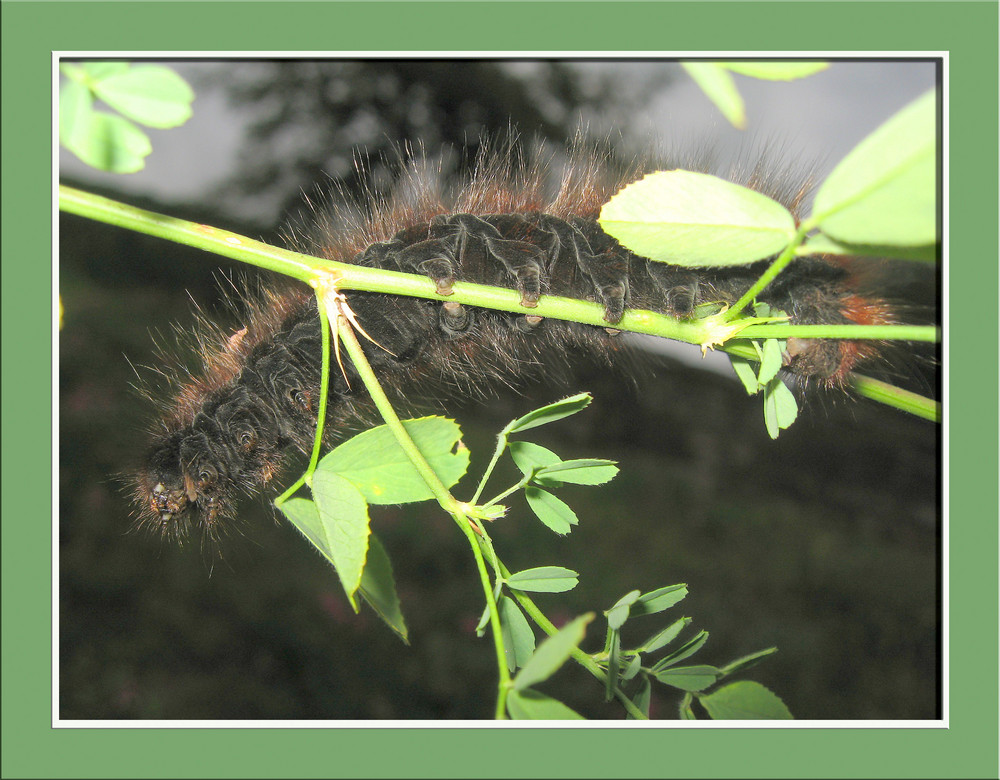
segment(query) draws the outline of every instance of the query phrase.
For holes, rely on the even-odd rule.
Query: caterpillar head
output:
[[[178,431],[161,442],[149,452],[144,466],[138,474],[134,494],[140,515],[140,524],[155,529],[163,536],[183,542],[193,525],[201,527],[208,537],[214,539],[218,534],[218,521],[227,514],[228,503],[223,488],[224,479],[217,466],[192,451],[200,448],[193,447],[189,437]]]

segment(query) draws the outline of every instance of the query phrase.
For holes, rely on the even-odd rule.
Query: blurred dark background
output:
[[[565,457],[601,457],[619,460],[623,472],[606,488],[568,487],[559,494],[579,511],[582,523],[566,538],[555,537],[519,504],[492,529],[501,557],[513,569],[559,564],[581,572],[579,588],[537,600],[556,622],[588,610],[604,610],[629,590],[687,582],[691,595],[672,611],[712,634],[694,662],[719,664],[775,644],[780,652],[747,674],[778,692],[799,719],[926,719],[940,717],[939,429],[932,424],[868,402],[831,397],[812,402],[776,443],[766,436],[758,399],[748,399],[723,361],[703,363],[695,347],[655,358],[634,382],[585,365],[569,388],[533,383],[483,404],[458,400],[447,409],[462,424],[476,475],[489,459],[496,431],[515,416],[573,390],[590,390],[596,399],[588,411],[531,437]],[[117,476],[137,463],[155,407],[132,390],[133,366],[154,364],[153,337],[193,323],[192,303],[225,317],[219,275],[235,268],[220,258],[66,215],[61,218],[59,288],[65,314],[60,340],[59,708],[63,719],[474,719],[492,715],[496,673],[492,644],[474,633],[483,602],[467,541],[435,507],[375,508],[372,520],[393,561],[412,643],[406,647],[368,611],[353,615],[329,566],[262,502],[243,502],[246,536],[229,541],[222,563],[129,531],[131,508]],[[722,158],[742,143],[671,62],[386,61],[184,62],[177,67],[196,87],[195,117],[183,129],[153,134],[154,151],[146,171],[131,177],[94,175],[64,157],[61,180],[148,208],[277,242],[279,227],[301,204],[301,193],[331,177],[351,187],[357,149],[375,156],[401,141],[421,142],[431,154],[443,144],[474,147],[479,137],[511,128],[560,143],[583,123],[596,135],[615,134],[625,155],[650,142],[676,148],[695,137],[718,143]],[[935,82],[930,63],[844,63],[803,82],[765,84],[739,79],[748,105],[751,143],[776,136],[785,157],[831,168],[859,139]],[[622,718],[621,708],[603,704],[600,684],[569,666],[542,687],[590,718]],[[893,286],[925,309],[935,301],[933,270],[906,265]],[[674,718],[681,694],[654,688],[653,716]],[[933,394],[936,379],[915,359],[916,385]],[[666,622],[662,616],[635,624],[637,642]],[[604,638],[593,628],[586,647],[594,650]]]

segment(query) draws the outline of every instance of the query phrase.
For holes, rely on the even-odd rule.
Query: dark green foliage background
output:
[[[659,361],[630,380],[585,367],[571,388],[593,392],[594,405],[576,417],[523,435],[568,457],[606,457],[620,461],[622,473],[606,488],[567,488],[559,492],[582,516],[570,537],[558,538],[536,521],[521,500],[493,530],[502,558],[514,569],[553,563],[581,571],[581,586],[567,594],[538,598],[561,619],[609,606],[626,591],[686,581],[692,593],[677,609],[713,634],[697,661],[720,664],[775,643],[781,652],[751,673],[783,697],[799,719],[926,719],[939,717],[937,542],[937,429],[929,423],[871,404],[843,400],[810,410],[775,443],[766,436],[759,406],[735,381]],[[61,716],[65,718],[489,718],[495,668],[491,646],[473,635],[482,600],[468,544],[436,506],[373,508],[374,524],[393,560],[414,647],[406,648],[369,613],[353,618],[335,575],[287,523],[276,523],[269,508],[247,501],[242,505],[246,538],[229,541],[224,562],[215,566],[195,549],[180,550],[141,536],[127,535],[128,502],[107,475],[128,466],[145,445],[140,427],[150,421],[151,403],[130,394],[131,369],[121,354],[149,361],[149,328],[164,328],[187,312],[186,289],[200,302],[219,295],[209,275],[210,264],[192,252],[69,217],[63,219],[62,295],[68,313],[61,344]],[[475,471],[485,467],[496,431],[511,419],[566,392],[537,383],[487,402],[449,404],[448,412],[463,424]],[[551,690],[591,718],[622,718],[620,707],[602,706],[600,686],[575,668],[558,674]],[[654,714],[672,718],[678,697],[658,692]],[[627,626],[639,642],[660,625],[652,618]],[[147,283],[144,268],[168,269],[179,278]],[[106,274],[108,257],[123,258],[114,275]],[[588,646],[595,650],[604,637],[595,629]]]

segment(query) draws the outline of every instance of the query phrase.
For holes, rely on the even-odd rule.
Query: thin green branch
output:
[[[905,325],[798,325],[777,323],[764,325],[751,325],[740,331],[739,338],[773,338],[784,339],[793,337],[806,339],[811,338],[821,338],[863,340],[896,340],[926,342],[936,342],[940,340],[940,330],[935,326]]]
[[[791,242],[773,262],[768,268],[737,302],[724,313],[724,319],[730,321],[734,319],[742,312],[745,307],[755,300],[756,296],[770,284],[777,276],[795,257],[795,250],[804,240],[809,228],[801,226]]]
[[[518,291],[456,281],[453,296],[441,296],[427,277],[327,260],[280,249],[228,231],[162,215],[61,185],[59,192],[60,210],[198,248],[314,284],[321,279],[342,289],[378,292],[460,303],[515,313],[525,313]],[[723,349],[734,354],[743,354],[742,348],[728,339],[743,338],[831,337],[836,338],[925,341],[940,340],[939,330],[933,326],[859,326],[760,324],[735,317],[781,270],[783,254],[744,296],[722,315],[691,321],[680,321],[669,315],[643,310],[628,310],[615,328],[700,345],[723,345]],[[607,327],[602,306],[597,303],[546,295],[530,311],[534,315]],[[908,405],[898,406],[893,394],[872,392],[868,398],[909,410]]]
[[[505,718],[505,704],[510,682],[498,611],[485,563],[474,529],[473,522],[467,514],[463,505],[452,496],[409,435],[381,386],[342,308],[347,304],[338,297],[336,286],[324,281],[317,284],[317,293],[324,307],[334,312],[338,335],[381,416],[410,461],[418,471],[442,507],[449,513],[466,536],[472,548],[488,608],[499,672],[497,719]]]
[[[851,376],[853,387],[860,395],[934,422],[941,422],[941,404],[918,394],[894,386],[880,380],[861,375],[855,374]]]
[[[318,463],[321,448],[328,401],[330,363],[329,359],[330,345],[330,338],[328,316],[323,302],[319,299],[318,307],[321,324],[321,333],[322,345],[320,395],[318,406],[317,423],[313,449],[307,469],[291,486],[275,499],[275,506],[280,508],[283,503],[292,496],[306,483],[310,481]]]

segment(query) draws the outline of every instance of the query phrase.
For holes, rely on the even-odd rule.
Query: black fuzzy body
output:
[[[733,304],[759,276],[767,263],[724,269],[692,269],[653,262],[633,254],[604,233],[595,220],[533,212],[512,214],[448,214],[409,227],[355,255],[355,264],[427,274],[445,295],[455,280],[519,289],[526,314],[514,314],[407,297],[373,293],[349,293],[348,301],[362,327],[377,344],[365,343],[366,353],[385,386],[402,403],[484,393],[493,382],[514,383],[519,377],[541,372],[558,377],[581,356],[612,364],[628,352],[612,327],[628,308],[651,310],[684,319],[704,303]],[[219,520],[232,515],[234,494],[253,491],[271,480],[287,448],[310,449],[313,440],[319,403],[322,340],[315,299],[298,294],[272,329],[240,354],[240,366],[224,384],[202,391],[188,420],[176,420],[151,448],[143,467],[136,496],[164,533],[183,537],[194,515],[212,536]],[[793,323],[843,323],[842,302],[849,294],[844,271],[822,259],[800,259],[758,298],[789,314]],[[331,437],[368,414],[368,399],[349,365],[346,377],[332,371],[325,428]],[[531,307],[545,294],[597,301],[605,307],[606,328],[531,316]],[[814,342],[787,361],[787,370],[823,380],[846,373],[839,342]]]

